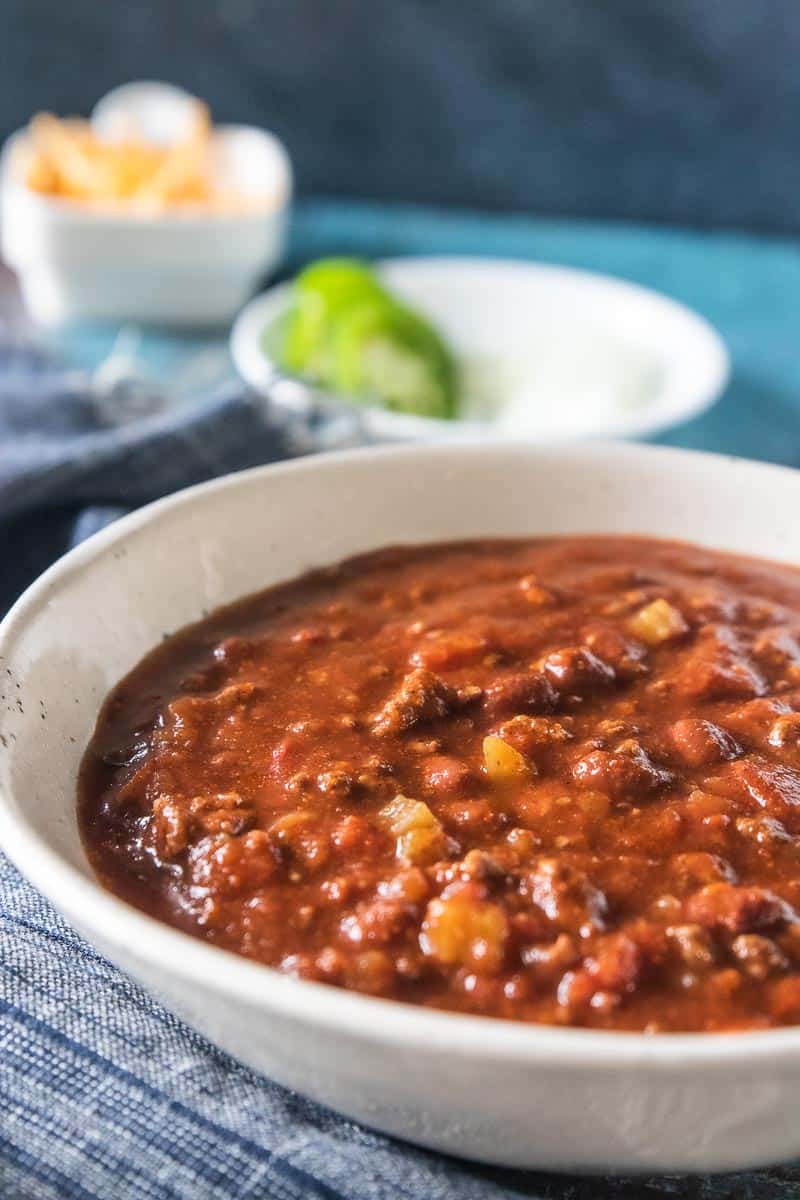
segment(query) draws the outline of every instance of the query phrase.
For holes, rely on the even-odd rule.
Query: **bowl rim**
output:
[[[600,440],[652,436],[698,417],[713,407],[724,394],[732,375],[731,354],[722,335],[707,317],[669,294],[615,274],[538,259],[475,254],[426,254],[380,256],[372,264],[379,272],[437,270],[444,273],[468,270],[506,271],[520,274],[533,273],[595,288],[603,288],[613,294],[639,300],[691,328],[693,336],[703,349],[701,384],[688,399],[671,399],[632,417],[618,416],[607,431],[580,430],[574,438]],[[388,410],[378,405],[334,393],[284,369],[260,345],[265,325],[285,311],[292,282],[284,280],[270,285],[247,302],[234,319],[228,340],[234,366],[244,382],[266,397],[284,380],[293,386],[281,396],[297,397],[297,403],[286,407],[306,409],[311,401],[353,411],[376,436],[406,437],[489,436],[498,440],[511,440],[513,430],[497,430],[494,419],[425,417]],[[567,435],[519,431],[518,435],[541,444],[563,442]],[[301,390],[308,395],[304,406],[300,396]]]
[[[639,1033],[558,1027],[436,1010],[347,991],[330,985],[287,977],[275,969],[209,944],[149,916],[112,894],[63,858],[15,812],[11,798],[0,789],[0,847],[21,872],[65,917],[107,946],[119,947],[154,970],[162,970],[202,990],[215,991],[256,1008],[378,1043],[526,1065],[561,1065],[572,1070],[625,1068],[676,1073],[691,1067],[723,1071],[769,1060],[777,1067],[800,1053],[800,1026],[731,1033]],[[24,637],[27,621],[48,605],[65,581],[145,527],[155,530],[162,519],[203,499],[228,490],[251,487],[260,481],[322,470],[346,471],[352,463],[402,457],[446,458],[453,455],[481,460],[488,454],[540,459],[546,457],[649,459],[654,469],[667,469],[678,460],[693,459],[698,469],[724,463],[764,480],[769,476],[800,477],[791,468],[718,454],[613,441],[535,445],[500,440],[491,446],[459,443],[366,447],[320,454],[232,473],[179,491],[136,510],[90,538],[57,560],[21,595],[0,624],[0,660],[11,661],[16,641]]]
[[[17,127],[0,146],[0,188],[5,197],[14,197],[28,205],[30,211],[45,219],[58,221],[68,226],[84,228],[100,226],[111,231],[118,229],[150,231],[156,229],[197,231],[208,225],[216,227],[247,224],[263,224],[264,220],[282,215],[292,202],[295,184],[292,163],[287,147],[277,134],[264,127],[243,123],[214,124],[213,134],[246,132],[258,135],[274,150],[280,174],[274,200],[242,211],[174,209],[152,214],[142,213],[138,214],[99,207],[85,206],[76,201],[35,191],[12,174],[11,155],[15,146],[27,136],[28,126]]]

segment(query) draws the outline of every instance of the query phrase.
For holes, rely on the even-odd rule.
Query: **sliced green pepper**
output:
[[[332,386],[331,342],[337,319],[349,308],[372,298],[383,298],[384,292],[370,268],[356,259],[322,259],[302,271],[294,282],[294,302],[288,317],[284,336],[283,361],[288,369],[309,375]]]
[[[280,335],[282,362],[288,369],[311,378],[353,399],[377,401],[396,411],[443,418],[455,415],[457,374],[454,361],[440,337],[424,319],[393,299],[367,265],[355,259],[323,259],[309,266],[295,279],[293,300]]]
[[[410,310],[388,298],[374,298],[346,310],[338,323],[333,345],[333,376],[335,389],[357,399],[378,398],[388,409],[422,416],[448,418],[454,416],[457,390],[457,374],[455,364],[442,340],[429,324]]]

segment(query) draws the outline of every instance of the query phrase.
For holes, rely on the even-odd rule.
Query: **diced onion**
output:
[[[629,621],[629,629],[634,635],[650,645],[656,645],[684,634],[689,629],[681,612],[662,597],[653,601],[638,611]]]
[[[482,744],[484,764],[487,775],[494,782],[505,782],[526,777],[536,773],[535,768],[523,755],[498,735],[490,734],[485,737]]]

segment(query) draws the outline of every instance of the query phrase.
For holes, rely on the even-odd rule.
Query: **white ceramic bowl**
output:
[[[0,714],[0,843],[24,873],[93,944],[209,1037],[249,1065],[359,1121],[429,1147],[496,1163],[547,1168],[693,1171],[740,1168],[786,1159],[800,1153],[800,1028],[727,1035],[639,1035],[549,1028],[423,1010],[295,980],[184,935],[143,915],[102,889],[92,876],[78,836],[75,812],[76,772],[104,695],[164,634],[200,617],[203,610],[315,566],[386,544],[481,536],[620,531],[693,539],[715,546],[800,562],[800,474],[775,467],[663,449],[589,443],[582,447],[436,446],[358,451],[250,471],[178,494],[118,522],[65,557],[29,589],[0,627],[3,705]]]
[[[214,325],[228,322],[262,279],[283,257],[292,189],[292,171],[286,150],[275,136],[263,129],[246,126],[219,126],[213,133],[213,153],[226,177],[245,192],[270,197],[265,203],[244,212],[174,213],[146,216],[103,211],[36,193],[26,186],[14,165],[26,132],[21,129],[6,142],[0,161],[0,234],[3,258],[18,274],[24,299],[33,320],[48,326],[81,320],[161,322],[176,326]]]
[[[370,440],[484,438],[489,435],[543,440],[582,436],[645,437],[698,415],[719,398],[729,377],[729,359],[723,340],[704,318],[665,296],[617,278],[561,267],[513,260],[439,257],[384,260],[376,266],[389,288],[431,319],[448,341],[462,367],[461,419],[454,421],[411,416],[366,404],[353,404],[286,377],[274,360],[269,334],[277,330],[291,298],[290,285],[278,285],[252,300],[238,317],[231,333],[231,353],[238,371],[248,384],[277,404],[305,412],[313,403],[345,405],[361,417],[363,435]]]

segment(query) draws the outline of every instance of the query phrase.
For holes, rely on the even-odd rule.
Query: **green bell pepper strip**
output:
[[[455,413],[457,394],[457,373],[454,361],[441,339],[429,324],[410,310],[388,298],[380,300],[373,299],[342,312],[333,340],[333,379],[336,390],[362,401],[377,400],[390,410],[426,417],[451,418]]]
[[[373,272],[364,263],[349,259],[325,259],[314,263],[298,275],[293,285],[293,303],[286,322],[282,354],[283,364],[291,371],[306,374],[332,387],[331,356],[331,342],[337,320],[348,308],[372,298],[382,298],[385,294]]]

